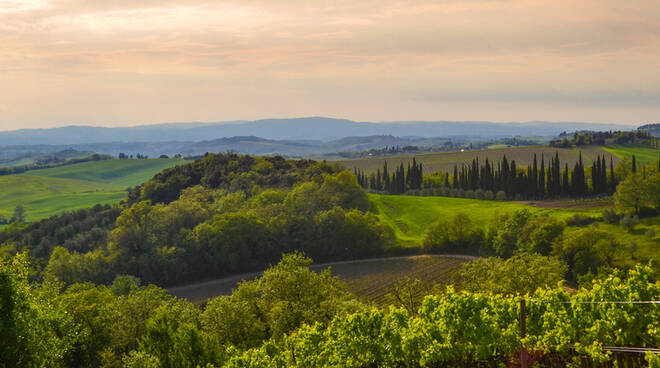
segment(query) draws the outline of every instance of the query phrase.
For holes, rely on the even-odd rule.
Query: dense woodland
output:
[[[29,250],[37,266],[67,283],[86,281],[108,283],[118,274],[129,274],[160,285],[168,285],[234,273],[260,270],[277,261],[282,253],[300,250],[320,261],[351,259],[379,254],[393,239],[390,229],[379,222],[373,214],[366,212],[369,205],[364,192],[359,186],[354,176],[338,167],[306,160],[288,161],[280,157],[255,157],[230,154],[209,155],[202,160],[166,170],[141,186],[132,190],[126,203],[113,207],[98,206],[88,210],[80,210],[31,224],[16,223],[0,232],[0,239],[6,252]]]
[[[603,212],[603,220],[579,216],[566,221],[525,211],[495,213],[485,229],[475,226],[467,213],[437,220],[428,230],[421,245],[424,252],[472,254],[483,257],[463,266],[453,288],[423,288],[413,282],[392,290],[391,309],[366,304],[348,292],[346,286],[327,272],[317,273],[308,270],[309,263],[376,256],[387,252],[395,241],[391,228],[369,211],[369,202],[362,186],[366,177],[323,162],[219,153],[164,171],[131,192],[127,201],[115,206],[97,206],[29,224],[15,223],[0,231],[0,341],[0,367],[211,367],[334,366],[339,367],[476,365],[480,362],[515,362],[522,342],[535,361],[605,361],[612,358],[601,346],[660,347],[660,311],[655,304],[611,304],[606,301],[660,300],[660,287],[654,267],[625,264],[626,272],[613,270],[617,260],[632,250],[592,223],[598,220],[633,227],[636,216],[653,215],[660,210],[660,162],[644,166],[625,162],[614,170],[616,211]],[[253,270],[269,267],[259,280],[242,283],[231,295],[210,299],[202,307],[171,296],[158,287]],[[493,165],[474,165],[455,181],[463,186],[520,177],[506,173],[534,173],[534,168],[522,170],[503,161]],[[422,166],[415,161],[407,168],[400,166],[386,176],[392,190],[423,190],[428,179],[422,175]],[[552,158],[549,170],[540,164],[537,173],[547,192],[548,174],[562,188],[561,164]],[[609,192],[607,161],[601,157],[592,172]],[[520,295],[527,295],[527,334],[520,333]],[[659,357],[648,354],[650,364],[660,364]],[[578,177],[588,171],[578,162]],[[569,183],[575,183],[576,171],[569,175]],[[441,182],[454,182],[454,177],[444,176]],[[641,354],[632,363],[645,364]],[[594,180],[584,180],[591,192]]]

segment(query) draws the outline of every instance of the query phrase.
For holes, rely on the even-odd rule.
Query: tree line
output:
[[[421,189],[423,181],[423,169],[421,163],[417,163],[415,158],[412,159],[412,166],[409,162],[406,171],[402,162],[390,176],[388,168],[387,161],[385,162],[382,173],[379,168],[376,174],[372,174],[368,176],[362,171],[357,169],[354,170],[356,176],[359,184],[364,188],[379,191],[384,191],[393,194],[402,194],[408,190]]]
[[[565,133],[560,134],[559,138],[551,140],[549,144],[552,147],[564,147],[566,148],[574,146],[595,145],[618,144],[638,144],[647,145],[653,147],[659,147],[660,139],[654,136],[641,127],[637,130],[631,131],[608,131],[600,132],[590,131],[574,132],[572,137]]]
[[[614,194],[617,184],[612,156],[608,161],[604,155],[598,155],[590,170],[590,175],[587,175],[581,152],[573,168],[561,163],[558,152],[547,161],[542,153],[540,161],[535,153],[531,165],[525,168],[517,165],[515,160],[510,160],[504,155],[501,160],[492,162],[487,157],[482,164],[477,157],[468,164],[454,165],[452,173],[437,172],[425,177],[421,163],[417,163],[415,157],[405,170],[403,162],[390,174],[387,162],[375,173],[367,174],[358,168],[354,170],[360,184],[364,189],[391,194],[400,194],[410,191],[433,188],[446,188],[476,191],[503,192],[507,198],[541,199],[551,197],[582,197],[603,194]],[[636,159],[633,155],[633,166]]]

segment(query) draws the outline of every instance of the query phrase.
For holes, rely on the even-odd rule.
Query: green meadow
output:
[[[113,160],[93,161],[77,164],[39,170],[29,171],[26,175],[55,178],[62,178],[110,184],[119,187],[125,188],[141,184],[163,170],[186,161],[182,159],[147,159],[141,160],[129,159],[127,160]]]
[[[382,220],[387,223],[393,228],[398,239],[408,244],[420,242],[423,238],[427,228],[432,224],[440,219],[450,219],[457,213],[462,212],[468,215],[476,226],[484,229],[497,212],[510,212],[522,209],[527,209],[534,213],[551,215],[565,220],[577,213],[589,216],[596,217],[600,215],[601,211],[593,209],[546,209],[520,203],[501,201],[494,201],[460,198],[435,196],[431,197],[369,194],[369,198],[372,205],[372,210]]]
[[[607,206],[594,206],[589,202],[568,205],[564,208],[545,208],[533,205],[521,203],[446,197],[426,197],[414,196],[369,194],[372,210],[380,219],[391,226],[397,239],[398,246],[414,248],[419,247],[429,226],[441,219],[450,219],[460,212],[467,214],[475,225],[485,230],[489,222],[496,213],[510,212],[521,209],[526,209],[536,214],[546,214],[564,221],[577,214],[602,219],[602,212]],[[636,250],[632,251],[637,260],[657,260],[660,255],[660,216],[655,217],[642,219],[632,232],[628,232],[618,224],[612,225],[599,220],[596,224],[601,230],[611,234],[622,246],[636,245]],[[624,255],[616,261],[621,265],[632,262],[631,258]],[[649,229],[653,229],[655,234],[652,238],[646,234]],[[539,202],[540,205],[554,202]]]
[[[636,159],[640,164],[646,164],[658,160],[660,154],[660,150],[646,146],[632,145],[622,146],[624,145],[614,145],[612,146],[604,147],[604,151],[605,150],[623,159],[624,158],[632,159],[632,156],[635,155]]]
[[[14,208],[19,204],[25,206],[27,221],[37,221],[67,211],[90,207],[96,204],[110,204],[119,202],[127,196],[126,188],[141,184],[164,169],[181,163],[185,160],[169,159],[148,159],[146,160],[112,160],[88,162],[47,169],[30,171],[25,174],[0,176],[0,213],[8,218],[12,216]]]

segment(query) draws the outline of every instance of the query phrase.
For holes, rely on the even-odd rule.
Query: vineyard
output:
[[[651,268],[638,267],[627,274],[619,273],[594,283],[592,290],[582,289],[570,293],[561,288],[541,289],[526,297],[510,296],[449,292],[441,296],[427,296],[417,314],[411,314],[402,309],[379,310],[375,309],[336,317],[326,326],[319,324],[305,326],[280,340],[267,342],[262,347],[245,351],[231,357],[225,366],[232,367],[381,367],[498,366],[504,364],[511,366],[539,366],[626,367],[657,366],[660,339],[660,284],[650,282]]]
[[[381,305],[385,296],[395,283],[408,279],[419,279],[425,282],[441,284],[448,284],[455,280],[455,274],[461,264],[472,259],[474,257],[425,255],[426,256],[382,258],[311,265],[310,270],[319,271],[330,268],[332,273],[347,284],[350,291],[366,302]],[[260,272],[232,276],[220,279],[171,288],[167,290],[173,295],[193,301],[200,301],[220,295],[229,295],[239,282],[253,280],[260,276]]]
[[[459,256],[439,256],[423,255],[423,256],[369,260],[339,263],[331,266],[332,273],[347,283],[349,290],[363,300],[378,305],[385,305],[385,296],[396,283],[411,279],[417,279],[426,282],[443,285],[451,284],[456,278],[456,273],[461,264],[474,258]]]

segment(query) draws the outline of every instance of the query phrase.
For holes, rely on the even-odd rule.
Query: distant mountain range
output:
[[[290,156],[308,156],[339,152],[357,152],[386,147],[415,145],[420,146],[437,146],[445,143],[449,140],[445,138],[403,138],[387,136],[349,137],[326,142],[320,141],[273,140],[251,136],[225,138],[196,142],[171,141],[165,142],[120,142],[56,145],[22,145],[8,146],[0,148],[0,166],[15,166],[21,164],[27,164],[39,158],[47,155],[56,156],[61,152],[102,153],[116,156],[120,153],[131,155],[141,154],[151,157],[157,157],[163,154],[170,155],[178,154],[187,155],[199,155],[208,152],[221,152],[232,151],[257,155],[280,154]]]
[[[429,138],[433,137],[483,140],[504,138],[518,136],[553,137],[564,131],[589,130],[630,130],[631,126],[573,122],[556,123],[542,122],[512,123],[471,122],[422,122],[418,121],[373,123],[320,117],[307,117],[309,118],[273,119],[219,123],[174,123],[112,128],[85,126],[71,126],[47,129],[28,129],[0,132],[0,146],[19,145],[71,145],[95,143],[128,142],[166,142],[170,141],[189,142],[207,141],[220,138],[253,136],[273,140],[320,141],[326,142],[347,137],[357,137],[387,135],[399,137],[410,137]]]

